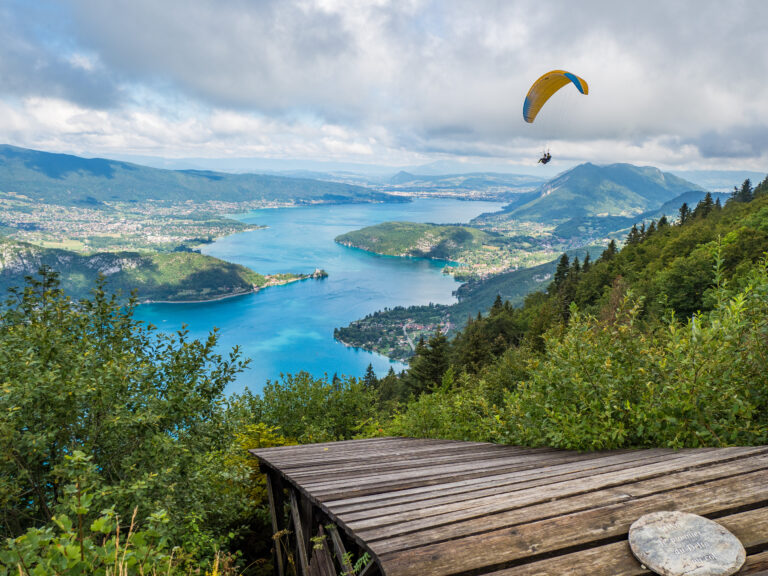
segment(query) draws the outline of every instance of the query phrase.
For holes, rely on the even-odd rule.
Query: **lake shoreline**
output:
[[[203,304],[216,302],[257,293],[267,288],[287,285],[295,282],[313,279],[321,280],[329,276],[324,270],[317,268],[313,273],[307,274],[300,274],[293,277],[281,279],[275,279],[276,274],[272,276],[268,275],[264,277],[269,279],[267,283],[261,286],[254,285],[251,290],[244,291],[230,294],[226,294],[210,298],[195,300],[145,300],[140,302],[141,305],[148,304]]]
[[[237,345],[244,357],[252,360],[248,370],[239,375],[227,388],[227,393],[237,393],[246,387],[258,393],[267,380],[279,379],[281,374],[294,374],[303,371],[318,377],[335,374],[360,377],[370,363],[378,377],[384,377],[392,366],[398,373],[406,364],[363,348],[344,345],[332,337],[335,328],[387,307],[455,303],[457,298],[452,294],[460,284],[440,272],[445,265],[426,258],[403,258],[379,255],[334,243],[334,237],[361,227],[398,219],[423,222],[436,220],[456,222],[499,209],[502,203],[469,202],[441,199],[417,199],[412,202],[400,204],[364,204],[263,210],[237,217],[250,224],[267,225],[266,229],[228,236],[204,248],[205,254],[259,271],[284,272],[300,271],[311,272],[317,267],[325,268],[329,274],[327,281],[316,283],[293,281],[276,290],[265,290],[256,297],[233,297],[247,293],[210,292],[207,300],[222,299],[214,302],[194,301],[188,306],[138,306],[137,319],[154,324],[164,332],[171,332],[186,324],[190,338],[205,339],[213,327],[219,328],[218,351],[224,352]],[[178,294],[178,299],[191,300],[204,294]],[[238,285],[236,289],[247,290],[256,279],[245,285]],[[170,300],[158,294],[155,300]]]

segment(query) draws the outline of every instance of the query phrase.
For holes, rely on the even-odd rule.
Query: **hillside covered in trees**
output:
[[[236,349],[225,355],[216,353],[216,332],[203,342],[190,340],[184,331],[165,336],[133,319],[133,308],[108,297],[101,283],[90,298],[74,302],[60,289],[56,275],[47,271],[10,293],[0,313],[0,500],[2,507],[0,574],[50,574],[267,574],[271,572],[270,548],[287,535],[272,537],[263,479],[245,450],[251,448],[397,434],[591,450],[643,446],[714,446],[768,444],[768,179],[755,187],[746,181],[723,207],[707,198],[694,207],[682,206],[679,221],[660,220],[631,231],[622,250],[612,244],[596,259],[561,257],[547,291],[530,294],[519,308],[498,298],[487,313],[475,317],[451,342],[440,333],[419,344],[408,372],[378,378],[371,369],[361,377],[315,378],[304,372],[268,382],[261,394],[224,395],[225,386],[247,366]]]
[[[633,227],[620,251],[613,242],[597,260],[561,257],[547,291],[530,294],[517,309],[498,298],[487,314],[476,316],[452,342],[439,334],[420,344],[403,381],[418,399],[396,418],[402,433],[588,449],[628,446],[692,446],[768,442],[768,362],[764,344],[768,331],[768,276],[768,178],[754,188],[747,180],[723,207],[708,196],[692,209],[684,204],[675,223],[663,218],[647,226]]]
[[[77,205],[99,206],[102,202],[145,202],[150,200],[167,203],[204,202],[217,201],[231,203],[258,201],[295,204],[403,201],[405,200],[358,186],[310,179],[256,174],[233,174],[209,171],[187,170],[166,170],[103,158],[90,158],[45,152],[0,144],[0,191],[18,194],[36,201],[66,206]]]

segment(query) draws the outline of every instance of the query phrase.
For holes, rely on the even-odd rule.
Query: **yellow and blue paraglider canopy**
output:
[[[531,87],[526,97],[523,108],[523,115],[526,122],[532,123],[543,106],[552,95],[563,87],[572,82],[582,94],[588,95],[588,86],[585,80],[569,72],[561,70],[553,70],[541,76]]]

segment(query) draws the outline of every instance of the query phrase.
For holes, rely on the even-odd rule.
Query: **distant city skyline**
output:
[[[725,169],[768,171],[768,49],[768,4],[759,0],[620,3],[596,0],[531,2],[388,1],[198,0],[111,0],[6,0],[0,7],[0,142],[55,152],[119,158],[193,159],[212,168],[242,163],[242,170],[271,164],[301,168],[441,165],[550,175],[580,162],[646,164],[672,170]],[[522,121],[522,104],[529,86],[551,68],[570,70],[590,82],[588,97],[566,87],[551,100],[532,125]],[[535,165],[544,148],[550,148],[555,159],[546,169]]]

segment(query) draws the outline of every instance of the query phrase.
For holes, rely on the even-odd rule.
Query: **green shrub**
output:
[[[715,308],[709,313],[695,315],[683,324],[671,317],[663,326],[641,327],[637,319],[641,305],[628,298],[614,322],[602,322],[573,308],[569,324],[562,334],[556,331],[546,335],[546,351],[540,364],[507,396],[505,442],[544,445],[582,450],[618,448],[628,446],[663,446],[684,447],[764,444],[768,441],[768,359],[765,344],[768,333],[768,278],[765,261],[749,277],[744,287],[730,296],[722,284],[714,290]]]
[[[250,398],[254,420],[278,428],[281,434],[302,443],[351,439],[369,422],[377,418],[377,392],[354,377],[334,378],[330,383],[327,377],[316,378],[305,372],[285,375],[278,381],[268,381],[261,395]]]
[[[478,381],[465,374],[454,381],[453,373],[449,370],[444,377],[442,385],[428,394],[423,394],[410,402],[404,412],[396,414],[393,421],[386,429],[390,434],[413,437],[432,438],[441,438],[471,441],[499,441],[503,429],[499,410],[489,399],[490,394],[486,384],[482,381]]]
[[[189,339],[185,330],[165,336],[133,319],[133,303],[124,307],[106,295],[101,282],[90,299],[74,302],[60,292],[56,275],[44,270],[39,280],[30,279],[23,291],[15,291],[0,312],[0,500],[3,522],[0,528],[1,537],[15,538],[34,530],[53,530],[51,538],[67,538],[53,518],[63,518],[62,502],[67,484],[67,458],[81,451],[92,462],[78,482],[87,481],[92,502],[82,519],[87,526],[98,519],[100,510],[111,509],[122,518],[129,518],[138,507],[137,525],[144,525],[155,510],[168,510],[167,536],[172,544],[182,546],[189,557],[210,557],[249,521],[254,505],[247,497],[248,467],[228,468],[227,454],[239,448],[233,438],[246,413],[232,409],[223,396],[223,389],[245,365],[236,348],[225,358],[215,352],[217,337],[213,332],[205,342]]]

